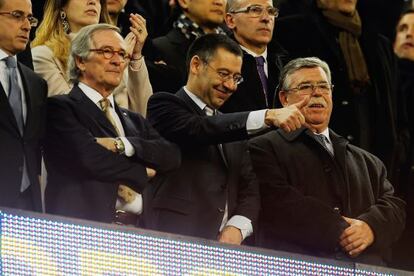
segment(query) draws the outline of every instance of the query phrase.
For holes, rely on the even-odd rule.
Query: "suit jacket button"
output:
[[[222,208],[218,208],[218,210],[220,213],[224,213],[225,210]]]

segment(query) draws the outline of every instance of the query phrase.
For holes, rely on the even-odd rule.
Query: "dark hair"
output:
[[[211,58],[215,55],[217,49],[221,48],[226,50],[234,55],[242,57],[243,53],[239,45],[233,40],[227,36],[222,34],[206,34],[196,39],[191,45],[187,53],[187,60],[186,58],[187,70],[190,66],[190,62],[193,57],[197,55],[199,58],[205,62],[209,62]]]

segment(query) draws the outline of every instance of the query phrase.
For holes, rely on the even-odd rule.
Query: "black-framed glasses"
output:
[[[99,54],[103,55],[105,59],[110,59],[116,54],[120,57],[121,61],[125,62],[127,60],[130,58],[129,54],[125,53],[127,52],[123,50],[115,50],[109,47],[103,47],[105,48],[93,49],[89,49],[89,51],[98,53]]]
[[[31,15],[24,15],[26,14],[22,11],[16,10],[15,11],[7,12],[0,12],[0,15],[9,15],[14,19],[22,23],[23,23],[26,18],[28,20],[31,27],[37,27],[38,23],[38,19],[34,17]]]
[[[217,73],[222,82],[226,82],[230,80],[232,80],[235,85],[238,85],[243,82],[244,79],[243,78],[241,74],[232,74],[228,71],[224,69],[217,69],[205,62],[205,66],[206,65]]]
[[[331,93],[334,86],[335,85],[331,84],[323,82],[324,83],[318,83],[314,84],[310,83],[303,83],[293,88],[287,89],[285,90],[289,92],[293,91],[302,95],[311,95],[314,91],[318,91],[323,94],[328,95]]]
[[[269,16],[274,17],[278,17],[279,13],[279,11],[277,8],[273,7],[268,7],[266,8],[262,6],[258,5],[252,5],[245,8],[233,11],[229,11],[229,13],[245,13],[250,16],[253,17],[260,17],[264,14],[265,10]]]

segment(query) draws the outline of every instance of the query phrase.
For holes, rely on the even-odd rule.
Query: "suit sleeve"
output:
[[[333,251],[337,245],[341,234],[348,225],[342,217],[328,206],[318,199],[309,196],[305,196],[302,191],[290,184],[286,172],[288,164],[282,164],[277,157],[277,149],[272,140],[267,137],[261,136],[252,140],[249,144],[253,167],[259,180],[262,209],[262,219],[267,225],[271,225],[267,229],[275,239],[281,239],[285,241],[302,245],[316,250]]]
[[[158,133],[149,123],[149,122],[139,115],[130,113],[135,125],[139,125],[142,131],[136,136],[130,137],[126,137],[135,149],[135,153],[134,157],[139,162],[146,166],[154,169],[158,172],[165,172],[176,169],[181,165],[181,153],[177,145],[174,144],[161,137]]]
[[[159,132],[162,136],[182,147],[186,147],[217,144],[247,139],[248,137],[246,127],[246,123],[249,112],[245,112],[228,114],[221,114],[214,116],[202,116],[197,114],[189,108],[185,102],[176,96],[168,93],[160,93],[155,94],[150,98],[148,108],[148,118],[151,123]]]
[[[395,242],[401,234],[404,229],[405,223],[405,202],[394,195],[394,190],[392,185],[387,179],[386,169],[383,163],[375,157],[373,161],[374,168],[371,172],[374,176],[371,178],[379,180],[373,182],[378,184],[372,188],[376,202],[370,206],[367,210],[358,216],[357,218],[366,222],[370,226],[374,233],[375,238],[373,247],[380,249],[390,248],[393,242]]]
[[[50,155],[65,159],[68,166],[76,170],[76,173],[82,173],[93,179],[99,180],[103,182],[110,182],[115,183],[120,182],[142,192],[147,181],[147,174],[144,166],[130,159],[125,156],[113,153],[96,143],[95,138],[88,129],[81,124],[70,103],[59,97],[53,97],[48,99],[47,114],[48,118],[47,127],[46,157],[49,149]]]

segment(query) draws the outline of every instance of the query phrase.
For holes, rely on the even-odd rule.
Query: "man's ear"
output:
[[[234,16],[230,13],[226,13],[226,14],[224,18],[226,24],[229,29],[234,30],[236,26],[234,22]]]
[[[188,4],[189,6],[188,2],[191,0],[177,0],[178,5],[183,9],[181,10],[187,10],[188,8]]]
[[[81,57],[77,56],[76,55],[75,61],[76,65],[79,70],[83,72],[85,69],[85,63],[83,59]]]
[[[190,63],[190,73],[194,75],[198,75],[204,63],[198,55],[195,55],[191,58]]]
[[[280,90],[279,93],[279,99],[283,107],[285,107],[289,105],[288,102],[288,93],[286,91]]]

